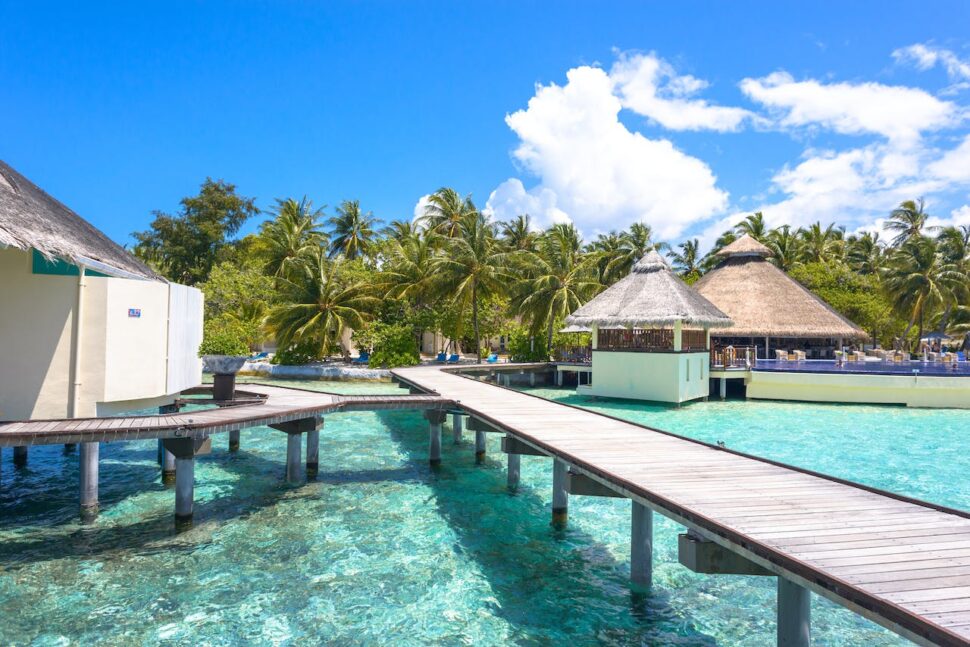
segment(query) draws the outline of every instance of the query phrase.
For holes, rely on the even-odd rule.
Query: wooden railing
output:
[[[597,350],[606,351],[674,351],[674,331],[670,329],[602,329],[598,331]],[[703,351],[707,349],[707,339],[706,330],[682,330],[682,351]]]
[[[757,347],[753,346],[727,346],[729,347],[715,348],[711,348],[711,368],[749,368],[755,365],[757,358]]]

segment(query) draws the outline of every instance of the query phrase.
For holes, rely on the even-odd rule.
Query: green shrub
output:
[[[319,344],[311,342],[301,342],[293,345],[287,348],[278,350],[270,360],[271,364],[285,365],[290,366],[306,364],[323,359]]]
[[[518,326],[511,329],[508,336],[508,350],[510,360],[514,362],[543,362],[549,360],[549,351],[546,344],[546,336],[542,334],[533,336],[525,326]]]
[[[354,332],[354,339],[355,343],[361,351],[366,350],[370,352],[370,365],[391,368],[416,365],[420,363],[419,350],[413,328],[405,323],[387,324],[378,322],[369,326],[364,330]]]
[[[244,356],[249,354],[249,347],[246,341],[245,331],[239,326],[221,319],[215,319],[206,323],[204,328],[203,339],[198,352],[199,356],[210,355]]]

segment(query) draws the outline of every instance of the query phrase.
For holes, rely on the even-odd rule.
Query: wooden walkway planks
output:
[[[37,445],[205,435],[282,422],[343,411],[414,409],[454,409],[454,402],[434,395],[344,395],[259,384],[247,384],[236,393],[244,397],[259,397],[259,403],[223,407],[216,409],[151,416],[0,422],[0,447]]]
[[[729,451],[476,380],[436,366],[393,370],[398,382],[455,401],[461,409],[559,459],[764,566],[907,637],[926,644],[970,645],[970,514],[933,505]]]

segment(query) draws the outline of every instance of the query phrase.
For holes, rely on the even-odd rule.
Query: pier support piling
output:
[[[557,371],[556,376],[556,383],[558,387],[562,387],[563,385],[564,379],[564,375],[563,371]]]
[[[652,586],[653,547],[653,513],[648,507],[637,501],[631,500],[632,505],[631,516],[631,580],[635,589],[646,590]]]
[[[319,467],[319,438],[320,434],[319,429],[311,431],[308,431],[306,435],[306,470],[307,478],[315,478],[318,473]]]
[[[463,418],[461,413],[453,413],[452,416],[453,440],[454,444],[458,445],[462,442],[463,428]]]
[[[77,443],[67,443],[63,445],[63,450],[65,455],[72,454],[77,448]]]
[[[429,410],[425,412],[425,416],[429,423],[429,463],[433,468],[441,464],[441,428],[446,416],[445,411]]]
[[[483,463],[486,456],[486,436],[484,431],[476,430],[475,435],[475,455],[476,463]]]
[[[719,391],[720,399],[722,400],[726,399],[727,383],[727,379],[722,376],[719,380]]]
[[[536,373],[534,372],[530,372],[529,375],[529,381],[530,387],[534,387],[536,383]]]
[[[519,488],[521,457],[519,454],[508,453],[507,486],[510,491],[514,492]]]
[[[233,452],[238,452],[240,445],[240,438],[241,434],[240,430],[229,431],[228,446],[228,451]]]
[[[99,442],[86,442],[81,444],[79,459],[79,483],[80,513],[82,521],[91,521],[97,516],[99,507]]]
[[[553,478],[552,525],[557,528],[565,528],[568,517],[568,493],[567,489],[568,485],[568,465],[559,459],[553,459]]]
[[[298,433],[289,433],[287,439],[286,481],[291,484],[296,484],[302,482],[302,434]]]
[[[176,458],[176,486],[175,519],[176,527],[180,529],[192,526],[194,495],[194,456]]]
[[[28,457],[28,448],[25,446],[15,446],[13,452],[13,462],[15,466],[20,467],[26,466]]]
[[[777,590],[777,647],[810,647],[811,641],[810,623],[811,599],[809,590],[783,577],[778,577]]]
[[[162,483],[168,485],[176,483],[177,464],[175,455],[170,451],[167,450],[163,444],[162,451],[162,470],[161,475]]]

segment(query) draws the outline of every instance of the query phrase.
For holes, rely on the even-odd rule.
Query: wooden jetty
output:
[[[810,645],[810,590],[920,644],[970,645],[970,514],[683,438],[598,413],[545,400],[457,373],[454,369],[419,367],[392,371],[395,380],[412,391],[440,395],[471,417],[468,427],[504,434],[503,447],[508,453],[510,487],[517,485],[520,454],[544,455],[553,459],[553,522],[565,522],[569,493],[626,497],[632,500],[631,567],[633,583],[650,586],[653,511],[675,520],[689,530],[680,539],[680,561],[700,572],[774,575],[778,577],[778,644]],[[492,379],[505,381],[499,370]]]

